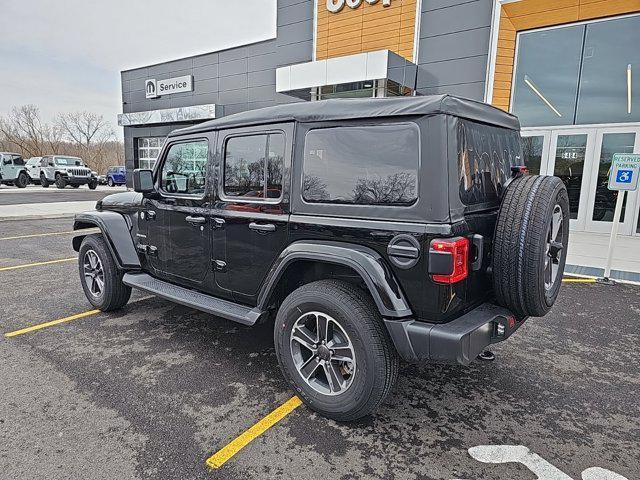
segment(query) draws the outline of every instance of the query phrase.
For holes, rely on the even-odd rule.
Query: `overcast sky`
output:
[[[43,119],[49,121],[56,113],[65,111],[90,110],[104,115],[116,125],[116,116],[121,110],[120,71],[131,68],[213,51],[275,37],[276,23],[276,0],[0,0],[0,115],[5,115],[13,105],[34,104],[40,108]]]

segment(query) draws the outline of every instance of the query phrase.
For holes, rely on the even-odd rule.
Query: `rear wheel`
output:
[[[58,173],[55,177],[55,184],[58,189],[64,189],[67,185],[67,183],[65,179],[62,175]]]
[[[114,178],[109,177],[107,182],[109,187],[115,187],[115,183],[113,179]]]
[[[543,316],[551,309],[558,295],[561,284],[566,259],[569,231],[569,202],[566,188],[558,177],[533,175],[520,177],[512,182],[507,189],[499,213],[494,237],[493,254],[493,279],[494,289],[498,303],[510,309],[519,316]]]
[[[284,301],[278,312],[274,329],[276,353],[282,372],[291,386],[307,405],[324,416],[340,421],[351,421],[372,413],[387,397],[397,377],[399,361],[394,348],[375,305],[367,293],[348,283],[334,280],[322,280],[305,285],[292,292]]]
[[[29,181],[27,174],[24,172],[20,172],[14,183],[16,187],[20,188],[24,188],[28,185]]]
[[[105,242],[101,235],[88,235],[82,242],[79,252],[79,271],[81,283],[86,296],[91,304],[102,311],[108,311],[120,309],[128,302],[131,294],[131,288],[122,283],[122,272],[119,271]]]

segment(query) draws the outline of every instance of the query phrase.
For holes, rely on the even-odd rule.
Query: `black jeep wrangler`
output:
[[[134,170],[134,192],[114,194],[98,202],[95,211],[76,215],[74,229],[99,227],[102,233],[74,237],[73,246],[79,253],[79,272],[87,299],[104,312],[124,306],[134,288],[246,325],[275,318],[274,337],[278,361],[289,384],[309,407],[336,420],[353,420],[371,413],[388,395],[397,376],[399,361],[471,363],[491,344],[507,339],[530,316],[545,316],[558,296],[566,256],[569,222],[567,190],[557,177],[527,176],[523,161],[518,119],[486,104],[445,95],[405,98],[334,100],[283,105],[237,114],[178,130],[169,136],[154,170]]]

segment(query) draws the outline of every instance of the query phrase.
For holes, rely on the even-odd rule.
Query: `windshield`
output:
[[[84,166],[84,165],[81,159],[77,157],[55,157],[55,163],[56,165],[67,166]]]

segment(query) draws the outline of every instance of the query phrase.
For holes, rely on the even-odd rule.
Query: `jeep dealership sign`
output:
[[[193,79],[192,75],[186,75],[184,76],[171,78],[162,80],[148,79],[145,82],[145,86],[146,98],[156,98],[160,96],[177,93],[193,91]]]
[[[336,13],[340,11],[344,8],[345,4],[349,7],[353,9],[357,8],[362,4],[363,0],[327,0],[327,8],[329,12]],[[391,5],[391,0],[365,0],[367,4],[373,5],[381,1],[383,6],[387,7]]]

